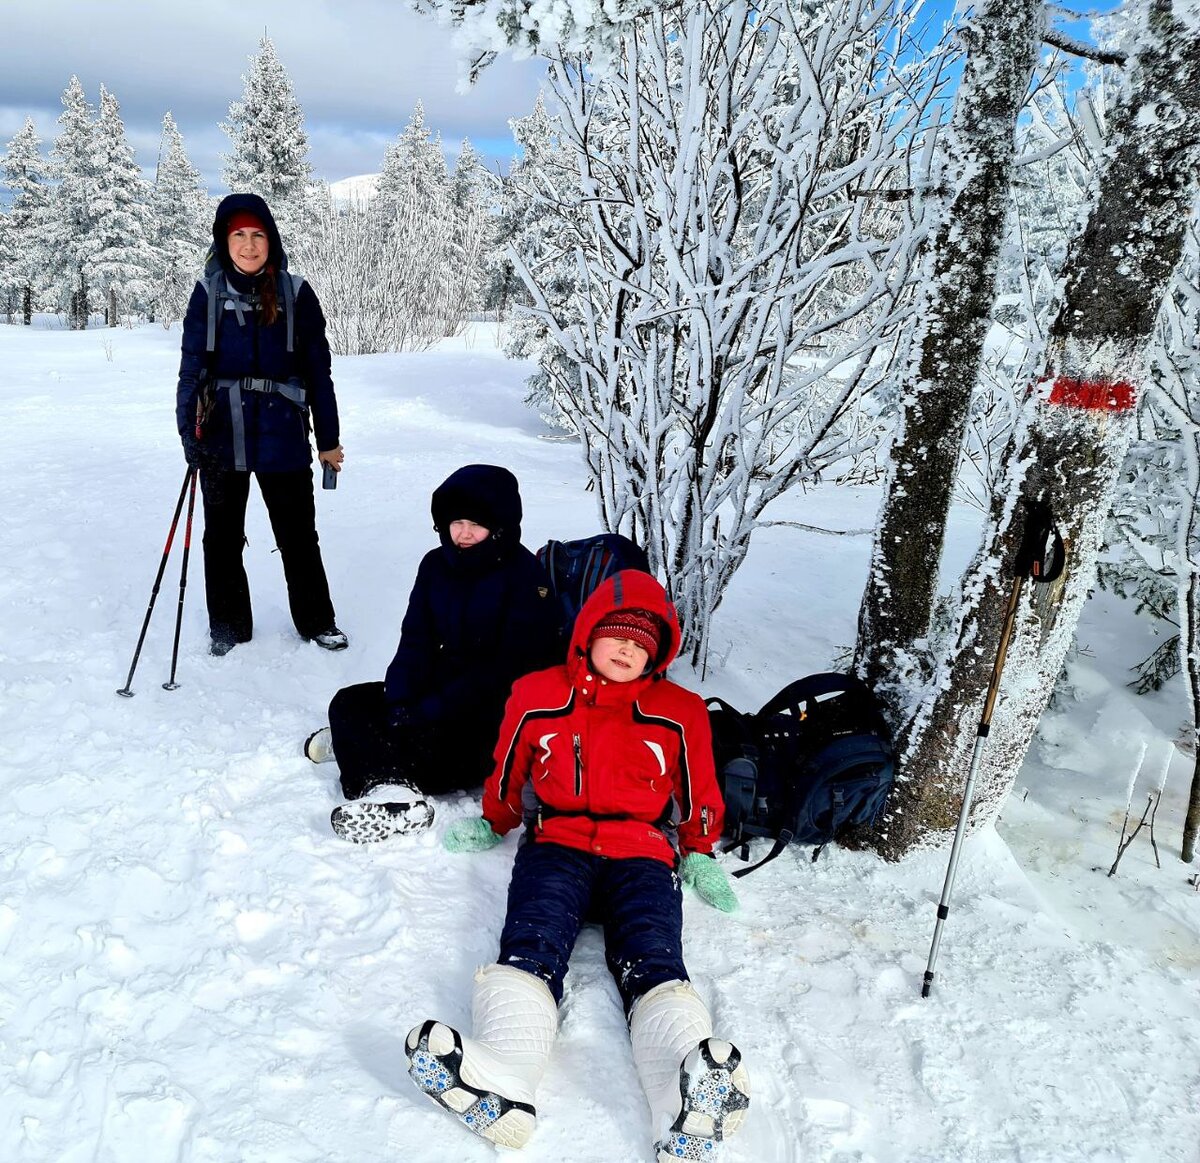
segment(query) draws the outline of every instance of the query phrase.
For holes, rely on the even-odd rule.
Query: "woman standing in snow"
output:
[[[322,464],[340,472],[343,458],[325,322],[316,294],[303,280],[290,275],[278,230],[266,202],[254,194],[234,194],[220,202],[213,222],[213,243],[202,280],[194,290],[185,316],[177,397],[177,425],[189,465],[199,469],[205,519],[204,566],[212,654],[220,656],[253,636],[250,594],[242,558],[250,475],[256,476],[282,560],[293,622],[302,637],[332,651],[347,647],[347,637],[337,628],[316,532],[309,416]]]

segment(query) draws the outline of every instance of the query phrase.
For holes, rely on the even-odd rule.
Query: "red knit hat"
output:
[[[266,233],[265,223],[250,211],[240,210],[233,213],[227,221],[226,230],[227,235],[240,229],[257,230]]]
[[[664,627],[660,618],[652,612],[641,609],[617,609],[605,616],[595,625],[589,637],[589,648],[596,639],[608,637],[628,639],[645,649],[652,660],[657,656]]]

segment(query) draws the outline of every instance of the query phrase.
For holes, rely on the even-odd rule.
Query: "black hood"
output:
[[[255,215],[264,225],[269,241],[268,264],[278,273],[287,269],[287,259],[275,221],[265,201],[256,194],[229,194],[219,204],[213,220],[213,247],[205,272],[212,273],[214,257],[226,274],[238,274],[229,257],[227,239],[227,223],[235,213],[246,212]]]
[[[449,526],[452,521],[462,519],[473,521],[488,528],[494,542],[510,546],[518,544],[521,536],[522,507],[517,479],[509,470],[495,465],[471,464],[456,470],[433,492],[431,503],[432,518],[444,545],[449,543]]]

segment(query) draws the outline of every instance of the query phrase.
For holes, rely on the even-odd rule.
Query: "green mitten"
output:
[[[681,873],[684,884],[693,887],[699,897],[707,903],[724,912],[734,912],[738,906],[738,901],[727,873],[714,859],[704,853],[692,852],[683,857]]]
[[[476,817],[455,820],[448,828],[443,838],[443,846],[449,851],[455,853],[471,853],[487,850],[500,842],[501,837],[494,832],[486,819]]]

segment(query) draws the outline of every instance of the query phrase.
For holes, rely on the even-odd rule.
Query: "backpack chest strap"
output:
[[[230,285],[223,271],[218,271],[209,277],[205,285],[207,294],[207,323],[206,352],[213,353],[216,349],[218,313],[222,309],[235,311],[239,326],[245,326],[247,314],[251,314],[257,310],[259,299],[258,295],[246,296],[238,294]],[[294,325],[295,303],[298,276],[294,277],[285,270],[284,277],[276,281],[282,291],[286,329],[286,350],[290,355],[294,350]]]

